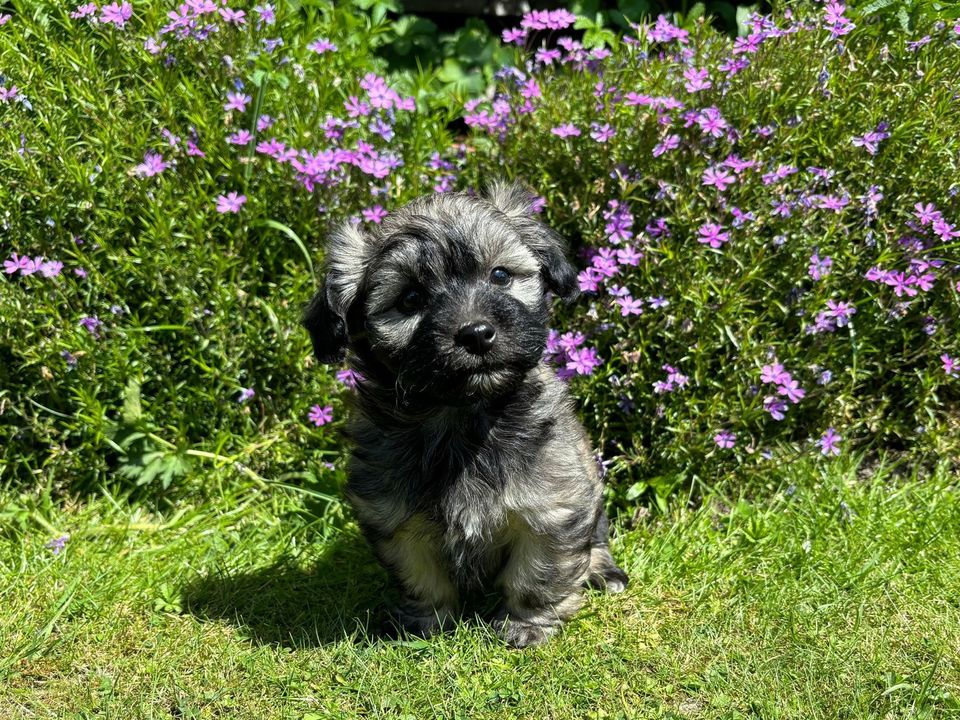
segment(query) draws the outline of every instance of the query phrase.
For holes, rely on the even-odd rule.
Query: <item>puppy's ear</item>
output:
[[[565,243],[559,234],[534,217],[532,210],[534,195],[518,183],[509,183],[499,180],[493,182],[487,189],[486,196],[489,201],[509,218],[531,250],[537,255],[547,287],[555,294],[567,301],[575,299],[579,294],[576,270],[565,255]]]
[[[360,292],[370,251],[370,239],[355,226],[346,224],[333,233],[328,246],[325,261],[327,272],[322,284],[304,310],[302,324],[310,334],[316,358],[325,363],[337,363],[344,359],[349,336],[346,317],[348,310]]]
[[[310,335],[315,355],[320,362],[330,364],[340,363],[344,358],[348,338],[345,319],[332,310],[328,295],[328,285],[326,279],[304,309],[301,323]]]

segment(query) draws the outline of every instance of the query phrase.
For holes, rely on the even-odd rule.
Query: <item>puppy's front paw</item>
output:
[[[542,644],[558,631],[556,625],[543,625],[515,618],[507,617],[503,622],[498,632],[499,636],[511,647],[519,649]]]

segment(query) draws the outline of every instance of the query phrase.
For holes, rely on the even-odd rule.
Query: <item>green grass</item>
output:
[[[78,504],[51,503],[45,493],[0,498],[5,533],[0,536],[0,703],[3,718],[640,717],[953,717],[960,711],[960,496],[951,473],[898,476],[887,469],[867,470],[838,459],[828,469],[808,463],[777,471],[770,493],[758,501],[710,497],[699,508],[637,518],[634,529],[621,529],[614,550],[634,580],[624,596],[595,595],[562,635],[542,649],[509,651],[483,626],[468,625],[429,641],[388,642],[368,637],[387,589],[384,578],[340,504],[281,489],[233,491],[220,499],[152,513],[107,496]],[[44,544],[65,531],[72,537],[56,556]]]

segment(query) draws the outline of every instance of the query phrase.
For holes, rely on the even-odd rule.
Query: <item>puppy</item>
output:
[[[531,215],[531,195],[518,186],[497,183],[482,198],[460,193],[425,196],[392,213],[372,232],[347,224],[333,234],[326,254],[326,279],[305,310],[303,321],[321,363],[348,362],[362,377],[348,434],[354,445],[346,494],[377,557],[399,587],[402,599],[394,619],[411,634],[428,635],[451,624],[465,595],[494,589],[503,600],[493,622],[508,645],[522,647],[543,642],[580,608],[586,584],[619,593],[628,579],[611,557],[595,459],[586,435],[576,418],[566,388],[543,361],[552,293],[568,300],[577,296],[576,272],[565,257],[561,238]]]

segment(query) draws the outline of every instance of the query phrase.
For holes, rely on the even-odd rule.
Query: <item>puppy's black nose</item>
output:
[[[486,354],[493,347],[496,337],[496,331],[493,326],[485,322],[480,321],[467,324],[461,327],[455,336],[455,342],[472,354],[479,355]]]

